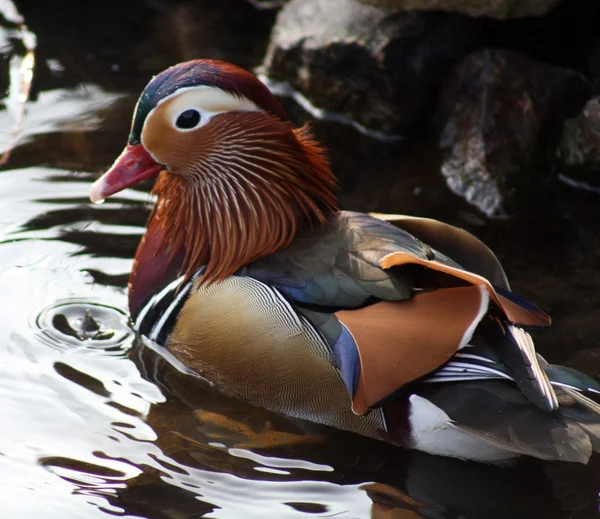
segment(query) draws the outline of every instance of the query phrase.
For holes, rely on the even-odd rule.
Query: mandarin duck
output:
[[[568,368],[550,365],[536,352],[528,329],[549,326],[550,318],[537,306],[511,293],[503,267],[489,248],[467,231],[430,219],[404,216],[386,217],[339,210],[335,191],[336,181],[322,149],[308,127],[294,128],[279,102],[253,74],[231,64],[214,60],[195,60],[175,65],[152,78],[137,101],[127,146],[109,170],[91,186],[90,199],[96,203],[155,174],[157,201],[136,253],[129,283],[129,307],[138,332],[168,349],[180,361],[226,393],[260,407],[438,455],[501,463],[521,455],[586,463],[594,450],[600,448],[600,407],[587,394],[600,392],[600,387],[592,378]]]

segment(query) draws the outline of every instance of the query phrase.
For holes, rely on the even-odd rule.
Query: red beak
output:
[[[99,203],[109,196],[159,173],[164,167],[156,162],[148,153],[140,143],[136,145],[128,145],[107,172],[94,182],[90,190],[90,198],[92,202]]]

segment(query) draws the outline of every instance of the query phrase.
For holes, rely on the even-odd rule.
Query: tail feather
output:
[[[533,402],[548,410],[556,410],[558,407],[558,400],[547,375],[540,365],[538,360],[533,341],[529,333],[521,328],[509,324],[507,330],[518,347],[532,383],[526,385],[527,388],[534,387],[534,392],[542,395],[541,402],[538,402],[539,396]]]
[[[593,452],[600,452],[600,424],[596,424],[580,423],[580,427],[587,433],[592,445]]]
[[[587,463],[593,451],[600,452],[600,405],[589,396],[600,395],[600,384],[590,377],[573,369],[549,364],[540,355],[535,355],[536,364],[543,373],[555,396],[557,409],[550,411],[534,404],[536,393],[531,397],[534,377],[524,377],[522,372],[529,368],[517,365],[521,352],[505,348],[506,341],[498,341],[499,326],[490,320],[484,334],[489,340],[480,336],[474,338],[473,344],[457,353],[448,363],[424,380],[417,392],[445,412],[451,419],[454,427],[506,451],[547,460],[557,460]],[[532,343],[530,337],[526,343],[517,333],[524,345],[524,350],[531,352]],[[521,373],[521,380],[517,380],[516,373]]]
[[[600,405],[580,392],[582,390],[561,386],[556,389],[561,403],[560,412],[567,420],[575,423],[584,430],[587,434],[591,443],[593,451],[600,452]],[[564,402],[562,396],[567,395],[571,400],[571,402]],[[571,370],[582,377],[589,378],[581,373]],[[567,369],[559,366],[555,366],[556,368]],[[595,386],[598,384],[592,380]]]
[[[599,448],[600,441],[600,415],[588,409],[589,420],[583,423],[572,414],[570,406],[551,413],[534,406],[517,387],[506,381],[485,380],[459,384],[433,384],[425,386],[423,396],[446,413],[451,419],[455,427],[495,446],[518,455],[526,455],[546,460],[557,460],[583,463],[587,463],[593,451]],[[582,406],[579,400],[571,398],[573,409]],[[556,390],[563,396],[571,397],[562,387]]]
[[[531,336],[524,329],[490,318],[486,323],[482,323],[479,328],[489,344],[493,347],[499,358],[510,370],[511,377],[531,402],[541,409],[552,412],[558,408],[558,402],[555,392],[545,371],[541,366]]]
[[[600,424],[600,404],[587,397],[578,390],[566,387],[557,387],[556,390],[559,396],[559,400],[561,404],[560,408],[562,413],[570,419],[583,423]],[[562,397],[564,394],[568,397],[567,401]]]
[[[543,369],[554,386],[567,387],[575,390],[579,392],[589,392],[593,394],[600,395],[600,384],[590,376],[569,367],[549,364],[541,357],[538,354],[538,359]]]

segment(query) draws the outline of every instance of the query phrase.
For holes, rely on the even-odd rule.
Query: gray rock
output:
[[[561,141],[557,152],[560,163],[561,171],[576,181],[583,181],[597,188],[600,187],[600,97],[595,97],[587,102],[583,109],[577,117],[567,120],[564,125]]]
[[[159,15],[157,19],[152,18],[152,25],[138,36],[138,42],[134,48],[133,59],[139,69],[150,74],[155,74],[178,62],[200,58],[209,58],[229,61],[245,68],[252,68],[263,58],[276,12],[265,9],[259,9],[250,3],[238,0],[204,0],[165,2],[156,0],[149,2]]]
[[[246,0],[257,9],[265,10],[278,9],[282,7],[288,0]]]
[[[587,64],[590,74],[593,83],[597,92],[600,91],[600,39],[596,39],[593,44],[589,55],[587,59]]]
[[[576,114],[591,94],[593,88],[582,75],[574,71],[546,64],[512,51],[484,49],[471,54],[456,68],[441,92],[440,117],[442,124],[440,143],[444,156],[441,169],[449,187],[490,217],[502,217],[516,208],[515,202],[525,199],[534,192],[538,193],[559,138],[563,120]]]
[[[429,10],[455,12],[475,17],[486,16],[500,19],[542,16],[555,8],[563,0],[360,0],[365,3],[382,7],[406,10]]]
[[[356,0],[291,0],[278,14],[263,69],[270,79],[286,81],[317,107],[355,121],[367,128],[388,133],[403,133],[418,117],[425,102],[444,72],[457,60],[467,54],[478,31],[479,23],[466,17],[433,13],[398,13],[360,3]]]

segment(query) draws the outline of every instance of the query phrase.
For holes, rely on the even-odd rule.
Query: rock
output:
[[[264,10],[279,9],[285,4],[287,0],[246,0],[253,6],[258,9]]]
[[[600,39],[598,39],[593,43],[591,51],[587,59],[587,66],[589,70],[594,85],[597,92],[600,91]]]
[[[561,170],[574,180],[585,182],[597,188],[600,187],[600,97],[595,97],[587,102],[578,116],[565,122],[562,137],[557,153],[561,166]]]
[[[455,12],[475,17],[485,16],[499,19],[516,18],[535,16],[541,16],[547,13],[557,6],[563,0],[360,0],[365,3],[378,6],[404,10],[423,10]]]
[[[483,49],[468,56],[454,71],[441,92],[440,117],[442,124],[440,146],[444,154],[441,170],[450,188],[491,217],[501,217],[516,208],[515,203],[519,198],[527,198],[530,190],[538,193],[559,138],[564,119],[576,115],[592,92],[591,84],[580,74],[571,70],[545,64],[513,51]]]
[[[250,69],[260,62],[264,55],[276,11],[267,9],[270,5],[266,2],[262,2],[263,9],[259,9],[257,3],[243,2],[239,0],[196,0],[170,2],[156,1],[148,2],[159,16],[153,17],[147,38],[141,39],[135,50],[136,63],[141,70],[151,74],[155,74],[177,62],[200,58],[208,58],[225,60]]]
[[[367,128],[387,133],[402,133],[419,117],[423,106],[444,72],[457,60],[467,54],[478,32],[479,23],[466,17],[436,13],[397,13],[363,4],[355,0],[291,0],[278,14],[263,69],[270,79],[286,81],[317,107],[354,121]]]

